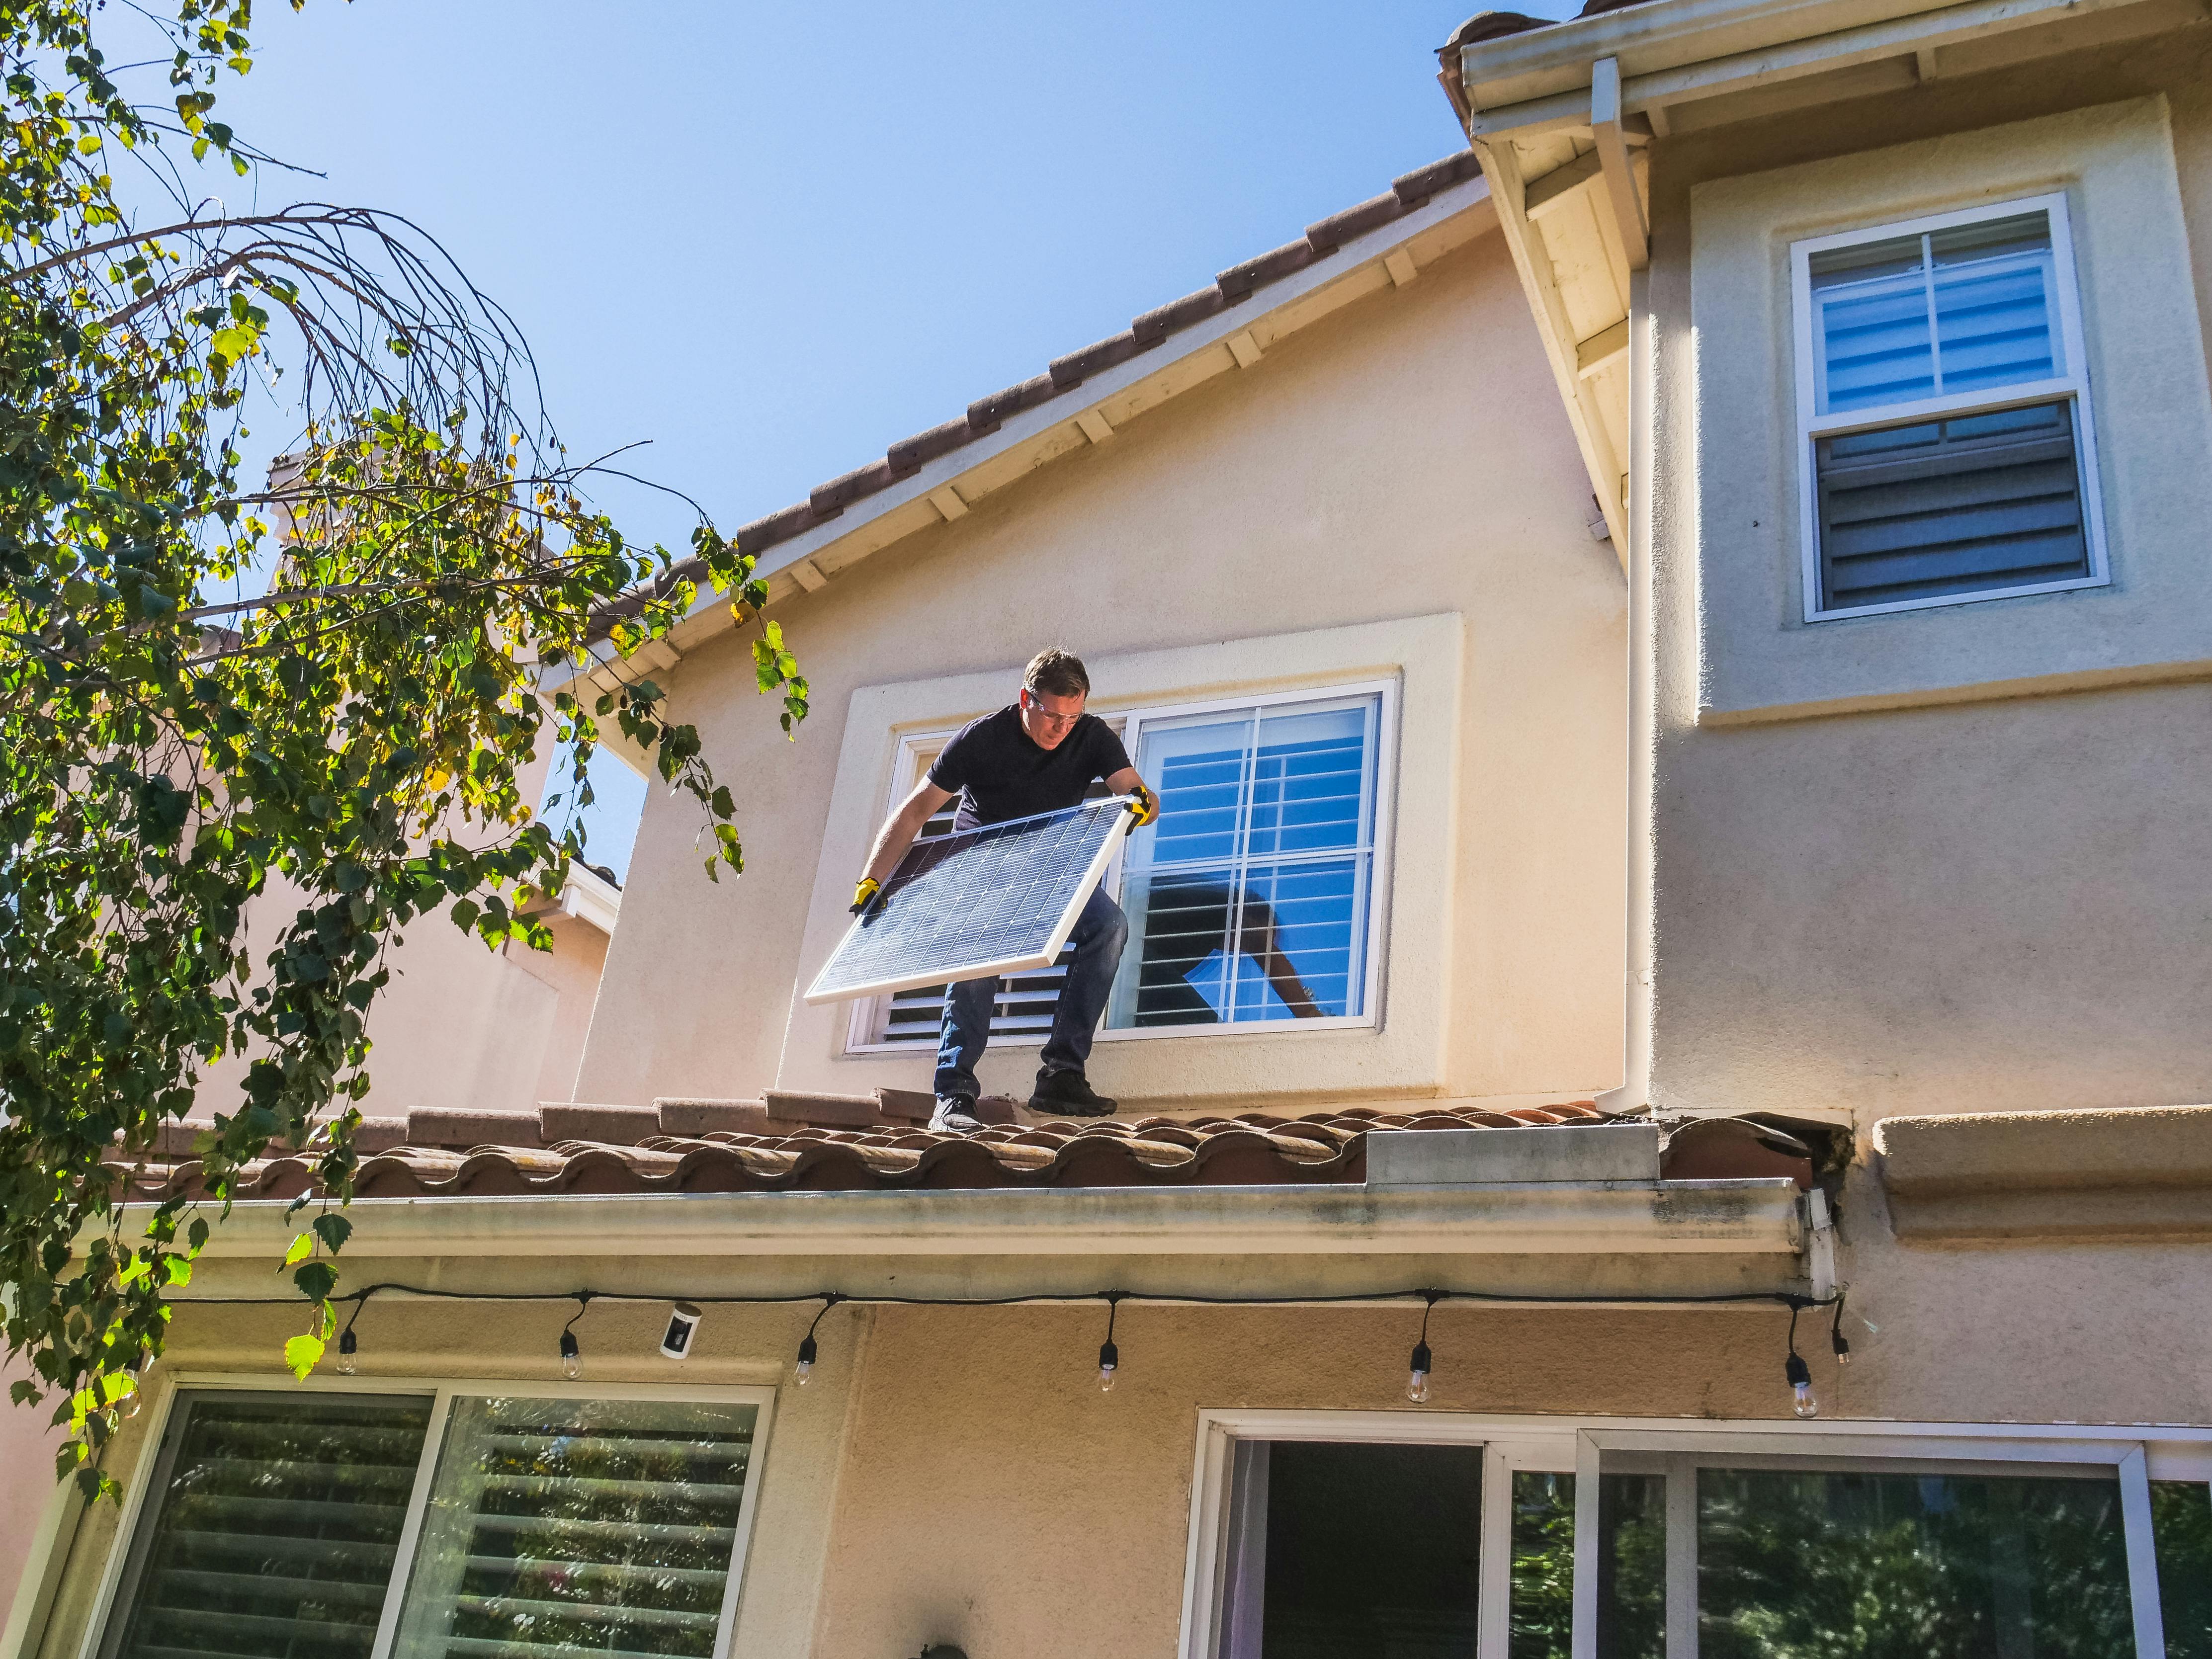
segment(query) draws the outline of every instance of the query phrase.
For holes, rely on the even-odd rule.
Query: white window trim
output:
[[[2066,195],[2055,191],[1796,241],[1790,246],[1797,404],[1796,441],[1803,615],[1807,623],[1897,612],[2106,586],[2110,584],[2088,374]],[[2063,399],[2070,400],[2090,571],[2085,577],[1841,609],[1822,609],[1815,439],[1967,411],[1991,411]],[[2046,380],[1821,416],[1816,413],[1815,366],[1809,264],[1817,252],[2039,211],[2048,213],[2062,348],[2068,373]]]
[[[1095,1042],[1298,1036],[1381,1027],[1392,848],[1395,844],[1399,680],[1390,677],[1184,702],[1154,701],[1130,708],[1101,708],[1091,711],[1120,724],[1120,735],[1135,765],[1144,722],[1272,706],[1377,698],[1373,778],[1374,791],[1361,1015],[1118,1030],[1101,1024]],[[850,1055],[925,1053],[921,1042],[891,1043],[875,1036],[883,1019],[884,999],[870,997],[853,1004],[844,1052]],[[896,810],[920,775],[915,756],[948,739],[957,727],[912,732],[901,737],[889,810]],[[1125,842],[1115,854],[1101,885],[1119,900],[1122,892]],[[991,1036],[990,1048],[1042,1047],[1043,1036]]]
[[[491,1396],[751,1405],[757,1412],[724,1598],[714,1650],[718,1655],[729,1651],[773,1419],[775,1389],[760,1387],[548,1381],[509,1377],[448,1378],[313,1376],[297,1382],[287,1376],[222,1372],[174,1376],[151,1412],[137,1465],[131,1474],[80,1647],[80,1659],[98,1659],[174,1410],[186,1392],[295,1392],[431,1396],[434,1404],[369,1659],[389,1659],[443,1438],[457,1399]]]
[[[1395,1411],[1203,1409],[1199,1413],[1178,1659],[1218,1659],[1219,1595],[1226,1571],[1228,1504],[1234,1446],[1241,1439],[1486,1447],[1499,1455],[1482,1461],[1476,1659],[1508,1659],[1512,1473],[1531,1471],[1577,1474],[1574,1659],[1595,1659],[1598,1472],[1607,1453],[1652,1453],[1667,1458],[1669,1474],[1742,1458],[1844,1459],[1878,1468],[1882,1463],[2039,1463],[2113,1467],[2120,1480],[2138,1659],[2162,1659],[2164,1650],[2149,1509],[2149,1479],[2203,1480],[2212,1449],[2212,1427],[1870,1421],[1698,1420]],[[1695,1590],[1694,1534],[1669,1524],[1669,1613],[1695,1603],[1674,1593],[1682,1583]],[[1694,1620],[1680,1629],[1669,1620],[1669,1659],[1696,1659]],[[1669,1522],[1679,1498],[1694,1485],[1669,1480]]]

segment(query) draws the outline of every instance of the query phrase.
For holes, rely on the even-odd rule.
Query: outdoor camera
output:
[[[702,1310],[693,1304],[678,1301],[673,1305],[667,1327],[660,1344],[660,1353],[672,1359],[682,1359],[686,1358],[702,1316]]]

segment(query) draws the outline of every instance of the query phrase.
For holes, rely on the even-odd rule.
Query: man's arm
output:
[[[892,872],[926,823],[953,799],[953,793],[939,787],[925,777],[882,827],[874,843],[861,880],[879,884]]]
[[[1325,1012],[1315,1000],[1291,960],[1279,947],[1277,915],[1265,900],[1248,896],[1243,902],[1241,926],[1241,949],[1260,966],[1267,982],[1297,1018],[1324,1017]]]

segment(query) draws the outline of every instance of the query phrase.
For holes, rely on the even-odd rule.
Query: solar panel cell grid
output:
[[[852,926],[806,997],[811,1004],[1002,973],[1048,967],[1056,957],[1076,913],[1096,885],[1129,817],[1125,799],[1112,798],[1054,812],[917,842],[886,883],[880,901]]]

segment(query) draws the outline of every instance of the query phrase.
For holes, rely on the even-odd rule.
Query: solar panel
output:
[[[1058,811],[981,827],[915,844],[895,869],[877,903],[854,921],[804,1000],[816,1004],[1044,968],[1055,961],[1132,818],[1127,797],[1109,797]]]

